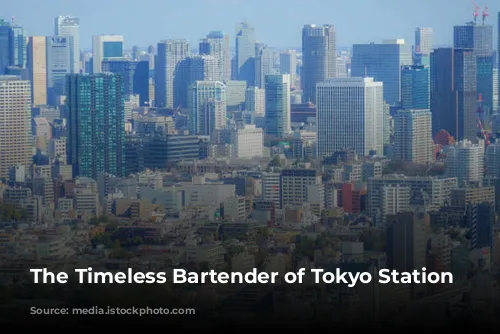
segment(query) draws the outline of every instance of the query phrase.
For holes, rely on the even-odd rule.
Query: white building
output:
[[[410,187],[406,186],[396,185],[388,185],[390,186],[385,186],[381,189],[380,198],[380,216],[376,217],[377,223],[385,223],[387,215],[394,215],[400,213],[407,212],[411,212],[410,203],[410,197],[411,191]]]
[[[351,149],[361,156],[368,156],[373,150],[378,154],[383,154],[383,125],[384,117],[383,86],[382,82],[376,82],[371,78],[333,78],[317,85],[317,137],[318,157],[324,157],[345,149]]]
[[[241,125],[231,131],[232,157],[246,159],[250,159],[263,156],[263,130],[260,128],[258,128],[254,125]]]
[[[262,196],[265,201],[270,201],[275,203],[275,207],[280,207],[280,188],[281,190],[280,184],[281,174],[272,172],[268,173],[264,172],[262,175]]]
[[[322,179],[320,174],[315,169],[284,169],[281,174],[281,208],[286,209],[287,207],[300,206],[308,202],[308,198],[317,201],[322,195],[324,200],[324,189],[321,187],[309,187],[312,185],[322,186]],[[314,190],[318,191],[318,194],[311,194]],[[320,205],[320,203],[311,203],[316,204]],[[310,193],[308,195],[308,189]]]
[[[75,17],[67,15],[62,16],[57,16],[55,19],[55,35],[59,37],[66,37],[69,43],[70,47],[70,53],[71,73],[79,73],[80,69],[80,56],[79,33],[79,19]]]
[[[102,73],[102,61],[106,59],[112,58],[123,57],[124,46],[124,37],[117,35],[99,35],[97,36],[93,36],[93,47],[92,51],[93,55],[93,73]]]
[[[457,177],[459,186],[461,186],[465,183],[477,183],[482,182],[484,175],[484,141],[480,139],[478,144],[474,144],[468,140],[464,140],[448,146],[444,147],[444,152],[446,155],[446,173],[448,177]]]
[[[432,118],[430,110],[420,109],[414,110],[399,110],[394,117],[394,132],[395,136],[394,157],[395,160],[407,161],[422,164],[431,163],[434,159],[434,145],[432,137]]]
[[[246,89],[245,103],[246,111],[253,113],[255,115],[263,116],[265,113],[265,90],[261,88],[255,87],[250,87]]]

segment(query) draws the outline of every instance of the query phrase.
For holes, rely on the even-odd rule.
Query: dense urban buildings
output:
[[[269,26],[263,26],[254,18],[237,23],[235,31],[212,30],[209,12],[198,36],[185,37],[197,29],[196,22],[185,21],[185,35],[168,28],[180,13],[172,9],[162,22],[124,20],[134,34],[117,31],[108,15],[105,28],[98,16],[70,15],[44,18],[41,10],[36,19],[46,21],[45,29],[14,18],[0,18],[0,292],[0,303],[8,318],[23,305],[46,305],[53,296],[55,306],[72,309],[87,305],[115,305],[117,300],[134,306],[147,299],[147,305],[187,305],[196,310],[196,321],[215,323],[241,315],[255,323],[287,321],[291,325],[325,323],[363,324],[369,321],[409,325],[413,319],[436,330],[441,319],[449,323],[479,327],[499,315],[500,233],[500,116],[498,108],[498,52],[488,11],[475,5],[472,22],[446,28],[407,25],[409,21],[431,24],[411,9],[376,25],[352,20],[353,28],[339,20],[317,25],[275,12],[273,23],[280,45],[271,44]],[[51,267],[56,272],[91,267],[96,271],[163,271],[168,279],[151,294],[147,286],[129,286],[126,294],[116,285],[33,285],[25,268]],[[313,282],[308,269],[376,274],[381,269],[453,275],[453,284],[372,282],[354,284]],[[172,269],[200,272],[277,273],[281,281],[276,284],[173,284]],[[307,269],[302,284],[285,284],[286,273]],[[285,45],[280,35],[287,26],[294,26],[295,45]],[[328,10],[328,3],[309,2],[312,14]],[[394,28],[392,36],[376,36],[383,24]],[[213,8],[225,16],[234,6],[219,5]],[[266,21],[268,8],[256,7],[256,13]],[[163,33],[152,29],[152,23],[164,24]],[[229,14],[224,24],[236,23]]]

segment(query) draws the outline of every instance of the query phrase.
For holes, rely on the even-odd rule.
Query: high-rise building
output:
[[[430,54],[433,48],[433,28],[427,27],[420,27],[415,29],[415,42],[414,59],[414,63],[418,65],[429,65],[430,58]]]
[[[70,53],[71,73],[80,73],[80,68],[85,69],[85,64],[80,65],[80,55],[79,32],[79,19],[73,16],[67,15],[57,16],[55,19],[55,29],[54,34],[59,37],[66,37],[69,43]]]
[[[10,25],[7,21],[0,19],[0,75],[5,74],[8,66],[10,66],[13,62],[13,51],[11,47],[13,35],[12,30]]]
[[[190,48],[188,40],[165,40],[157,44],[157,53],[155,69],[155,96],[156,106],[159,107],[173,108],[178,106],[174,106],[174,78],[176,69],[179,63],[190,55]]]
[[[473,51],[469,49],[437,48],[431,54],[430,80],[431,94],[431,107],[433,130],[433,135],[443,129],[447,131],[457,140],[467,139],[475,141],[477,136],[477,129],[476,125],[477,113],[476,74],[476,60]]]
[[[101,174],[108,174],[120,177],[125,174],[124,143],[125,132],[124,123],[124,112],[123,83],[120,75],[109,73],[101,73],[97,74],[72,74],[67,77],[67,97],[66,104],[69,116],[68,123],[69,138],[67,147],[68,151],[68,163],[73,165],[74,176],[88,177],[96,180]]]
[[[0,105],[0,178],[9,178],[9,168],[19,165],[23,165],[27,168],[32,162],[32,149],[31,144],[32,140],[31,133],[31,95],[30,82],[26,80],[21,80],[15,76],[0,76],[0,101],[4,101]]]
[[[280,184],[281,192],[281,209],[293,208],[295,206],[301,206],[305,203],[313,204],[308,201],[309,198],[318,197],[324,201],[324,189],[320,173],[314,169],[284,169],[281,174],[281,180]],[[321,200],[316,204],[322,205]]]
[[[174,106],[186,108],[188,104],[188,100],[189,96],[188,92],[189,86],[197,81],[220,81],[222,75],[220,71],[219,61],[214,56],[206,55],[197,55],[188,57],[180,61],[174,72],[173,91],[174,89]]]
[[[72,69],[71,56],[71,45],[69,42],[69,37],[62,37],[55,36],[51,37],[47,37],[46,43],[47,45],[47,96],[48,104],[52,105],[56,105],[60,104],[60,97],[65,96],[65,83],[66,75],[70,73]]]
[[[193,134],[211,136],[215,130],[223,129],[226,125],[226,113],[227,109],[226,104],[226,87],[222,82],[216,81],[197,81],[189,87],[189,92],[188,107],[190,111],[190,129]]]
[[[287,50],[289,51],[281,52],[280,55],[280,74],[290,74],[291,78],[292,86],[294,85],[296,80],[297,66],[297,54],[295,50]]]
[[[254,87],[250,87],[246,89],[245,102],[245,110],[252,113],[256,115],[263,116],[265,113],[265,90],[262,88]]]
[[[255,86],[259,88],[264,88],[265,84],[265,76],[275,74],[274,65],[274,53],[273,49],[269,48],[268,46],[261,43],[257,43],[256,46],[255,71]]]
[[[432,117],[429,109],[404,109],[398,111],[394,117],[394,134],[395,138],[394,153],[394,159],[402,161],[407,161],[422,164],[431,163],[434,159],[434,145],[432,137]]]
[[[255,45],[256,41],[255,34],[255,30],[248,22],[244,21],[237,25],[236,30],[236,44],[235,67],[235,79],[242,81],[246,81],[248,86],[255,86]]]
[[[478,24],[471,22],[464,25],[454,27],[454,48],[459,49],[469,49],[473,50],[476,60],[476,80],[477,100],[481,94],[483,109],[487,118],[491,114],[493,106],[493,33],[493,29],[492,25]]]
[[[102,71],[118,74],[122,76],[124,91],[124,96],[135,95],[139,95],[139,102],[140,106],[149,106],[149,63],[146,61],[136,61],[126,58],[115,58],[102,61]]]
[[[403,66],[401,70],[401,108],[406,109],[430,109],[430,66],[416,65],[414,66]]]
[[[32,95],[32,103],[34,106],[39,105],[47,105],[47,69],[46,46],[46,36],[30,36],[28,42],[27,51],[28,67],[29,77],[32,87],[31,91]]]
[[[212,56],[216,59],[218,63],[220,68],[221,78],[216,79],[219,81],[227,81],[231,79],[231,69],[230,46],[230,40],[229,35],[225,34],[220,31],[212,31],[205,38],[200,41],[199,46],[199,55],[208,55]]]
[[[319,158],[330,156],[336,152],[351,149],[360,156],[367,156],[373,153],[383,155],[383,122],[384,118],[383,83],[377,82],[372,78],[334,78],[317,85],[317,149]]]
[[[27,64],[26,38],[24,29],[20,24],[13,23],[11,28],[12,30],[12,46],[11,44],[13,58],[12,61],[12,65],[22,68],[26,68]]]
[[[92,52],[93,54],[93,73],[102,73],[102,61],[112,58],[120,58],[124,56],[124,40],[123,36],[115,35],[100,35],[96,36],[93,36]]]
[[[451,145],[449,145],[444,148],[444,152],[447,156],[446,169],[446,173],[448,177],[456,177],[458,180],[458,185],[462,186],[470,183],[478,185],[483,181],[484,173],[484,141],[480,140],[478,144],[474,144],[468,140],[463,140]]]
[[[316,85],[319,83],[336,76],[336,35],[334,27],[331,25],[318,26],[313,24],[304,25],[302,32],[302,54],[301,85],[303,92],[303,102],[309,102],[316,103]]]
[[[291,131],[291,113],[290,90],[290,75],[286,74],[284,75],[269,75],[265,77],[265,133],[275,137],[282,138],[288,135]]]
[[[389,40],[385,41],[381,44],[357,44],[353,45],[353,54],[351,64],[351,77],[372,77],[376,81],[383,82],[384,92],[384,99],[390,105],[397,105],[401,100],[401,67],[405,65],[412,65],[411,47],[401,39],[396,40]]]

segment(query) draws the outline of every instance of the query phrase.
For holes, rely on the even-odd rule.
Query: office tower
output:
[[[268,75],[274,74],[274,53],[272,49],[265,45],[261,43],[256,43],[256,48],[255,53],[256,51],[255,62],[255,86],[259,88],[264,88],[265,84],[265,77]]]
[[[200,41],[199,46],[199,55],[209,55],[214,57],[219,63],[220,68],[221,78],[217,79],[219,81],[227,81],[231,79],[231,69],[230,46],[230,42],[229,35],[224,35],[224,33],[220,31],[212,31],[205,38]]]
[[[377,82],[372,78],[334,78],[317,85],[317,135],[318,157],[323,158],[346,149],[351,149],[360,156],[367,156],[373,153],[383,155],[383,122],[384,118],[383,83]]]
[[[286,74],[284,75],[269,75],[265,77],[265,134],[268,135],[280,138],[286,137],[291,131],[291,115],[290,92],[290,75]]]
[[[424,164],[431,163],[434,159],[434,145],[432,137],[432,117],[429,109],[404,109],[398,111],[394,117],[394,134],[395,138],[394,153],[394,159],[397,160],[412,162],[419,164]]]
[[[296,85],[295,84],[297,69],[297,54],[295,50],[287,50],[289,51],[281,52],[280,55],[280,74],[290,74],[291,78],[292,86]]]
[[[174,95],[173,99],[175,108],[179,107],[186,108],[188,104],[188,92],[189,86],[197,81],[220,81],[222,76],[220,71],[221,69],[219,65],[218,59],[212,56],[202,55],[197,55],[188,57],[180,61],[177,66],[174,73],[173,87]]]
[[[149,106],[149,63],[145,61],[136,61],[125,58],[115,58],[113,59],[104,60],[101,67],[103,72],[108,72],[122,75],[124,94],[126,98],[131,95],[139,95],[139,106]]]
[[[176,69],[179,63],[190,55],[190,47],[187,40],[165,40],[157,44],[157,52],[155,70],[155,96],[156,106],[159,107],[173,108],[178,106],[174,106],[174,77]]]
[[[12,44],[11,46],[13,58],[12,61],[12,65],[17,67],[26,68],[27,64],[26,38],[24,28],[20,25],[13,22],[11,27],[12,31]]]
[[[430,109],[430,66],[414,65],[416,66],[403,66],[401,70],[401,108],[406,109]]]
[[[112,58],[120,58],[124,56],[124,40],[123,36],[113,35],[101,35],[97,36],[93,36],[92,52],[93,54],[93,73],[102,73],[102,61]]]
[[[245,102],[245,110],[259,116],[265,115],[265,90],[262,88],[254,87],[250,87],[246,89]]]
[[[478,204],[468,204],[466,214],[467,224],[471,231],[471,248],[474,249],[489,248],[493,247],[495,218],[495,212],[494,207],[491,203],[485,202]]]
[[[401,38],[397,40],[389,40],[385,41],[381,44],[355,44],[353,47],[353,54],[351,64],[351,77],[372,77],[376,81],[383,82],[384,92],[384,100],[392,106],[398,104],[401,100],[401,95],[400,91],[401,85],[401,67],[405,65],[412,65],[411,46],[405,43]]]
[[[7,21],[0,19],[0,75],[5,74],[7,69],[13,62],[13,49],[11,48],[13,35],[10,25]]]
[[[433,28],[427,27],[420,27],[415,29],[415,47],[414,60],[414,64],[419,65],[429,65],[430,59],[430,54],[433,48]]]
[[[19,165],[27,167],[31,165],[32,161],[32,151],[31,144],[32,140],[31,133],[31,95],[30,82],[26,80],[21,80],[17,77],[13,76],[0,76],[0,101],[4,101],[0,105],[0,143],[0,178],[9,178],[9,168]]]
[[[472,49],[437,48],[431,54],[430,82],[431,90],[431,107],[433,130],[433,135],[443,129],[449,132],[449,134],[459,141],[463,139],[476,140],[477,129],[476,125],[477,113],[476,72],[476,60]]]
[[[500,178],[500,142],[496,142],[491,144],[486,147],[485,156],[485,174],[492,178]]]
[[[132,60],[139,60],[140,50],[139,52],[139,47],[136,45],[135,44],[132,48],[132,50],[131,54]]]
[[[46,46],[46,36],[29,36],[27,54],[29,78],[32,86],[32,103],[34,106],[47,104],[47,69]]]
[[[471,22],[465,25],[454,27],[454,48],[459,49],[472,49],[476,58],[476,86],[477,100],[480,95],[483,102],[483,107],[486,117],[483,121],[487,121],[492,113],[493,103],[493,30],[492,25],[478,24]]]
[[[497,53],[497,72],[499,68],[500,70],[500,11],[498,12],[497,29],[497,48],[498,46]],[[500,99],[500,84],[498,84],[498,88],[499,87],[497,91],[498,99]],[[498,81],[498,71],[497,73],[497,83]]]
[[[70,73],[72,68],[71,57],[71,45],[69,42],[69,37],[59,37],[55,36],[53,37],[47,37],[46,41],[47,45],[47,99],[49,105],[58,105],[62,102],[60,98],[65,95],[65,83],[66,75]]]
[[[55,17],[55,35],[59,37],[66,37],[69,44],[70,49],[70,53],[71,73],[80,73],[80,55],[79,32],[79,19],[73,16],[65,15]],[[85,64],[82,64],[83,69]]]
[[[68,164],[72,164],[74,176],[88,177],[94,179],[103,174],[108,174],[120,177],[124,175],[125,160],[124,155],[124,99],[122,94],[123,86],[121,76],[109,73],[99,73],[97,74],[72,74],[67,77],[66,87],[67,97],[66,103],[68,114]]]
[[[466,184],[472,183],[475,184],[479,184],[482,182],[484,175],[484,143],[481,139],[477,145],[468,140],[463,140],[451,145],[449,145],[444,148],[444,152],[447,156],[446,167],[446,173],[448,177],[456,177],[458,181],[458,185],[461,187]]]
[[[302,35],[302,55],[301,82],[301,87],[303,91],[303,102],[309,102],[316,103],[316,85],[319,83],[336,76],[336,36],[334,27],[330,25],[319,26],[312,24],[303,26]]]
[[[387,216],[386,244],[387,254],[387,268],[401,272],[411,272],[414,270],[421,271],[426,265],[426,250],[425,225],[425,219],[424,214],[411,212],[406,212]]]
[[[236,46],[235,67],[236,80],[246,81],[248,86],[255,86],[255,47],[256,41],[254,28],[247,22],[245,21],[237,25],[236,30]]]
[[[197,81],[189,87],[188,109],[190,110],[190,129],[193,134],[211,136],[215,130],[223,129],[226,125],[226,87],[222,82],[214,81]]]

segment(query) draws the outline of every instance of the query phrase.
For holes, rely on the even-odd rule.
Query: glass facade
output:
[[[130,95],[135,94],[139,95],[140,103],[141,106],[146,106],[149,101],[149,62],[145,61],[121,60],[106,60],[102,62],[102,71],[118,74],[122,77],[124,90],[123,94],[127,96]]]
[[[69,131],[68,162],[73,165],[75,176],[89,177],[95,179],[103,173],[119,176],[123,176],[125,172],[124,149],[124,112],[123,85],[121,77],[114,74],[102,73],[91,75],[78,75],[72,74],[67,77],[67,105],[69,117]]]
[[[401,107],[404,109],[430,109],[430,68],[423,66],[404,66],[401,71]]]
[[[119,41],[115,41],[111,42],[103,42],[103,58],[123,57],[123,42]]]

